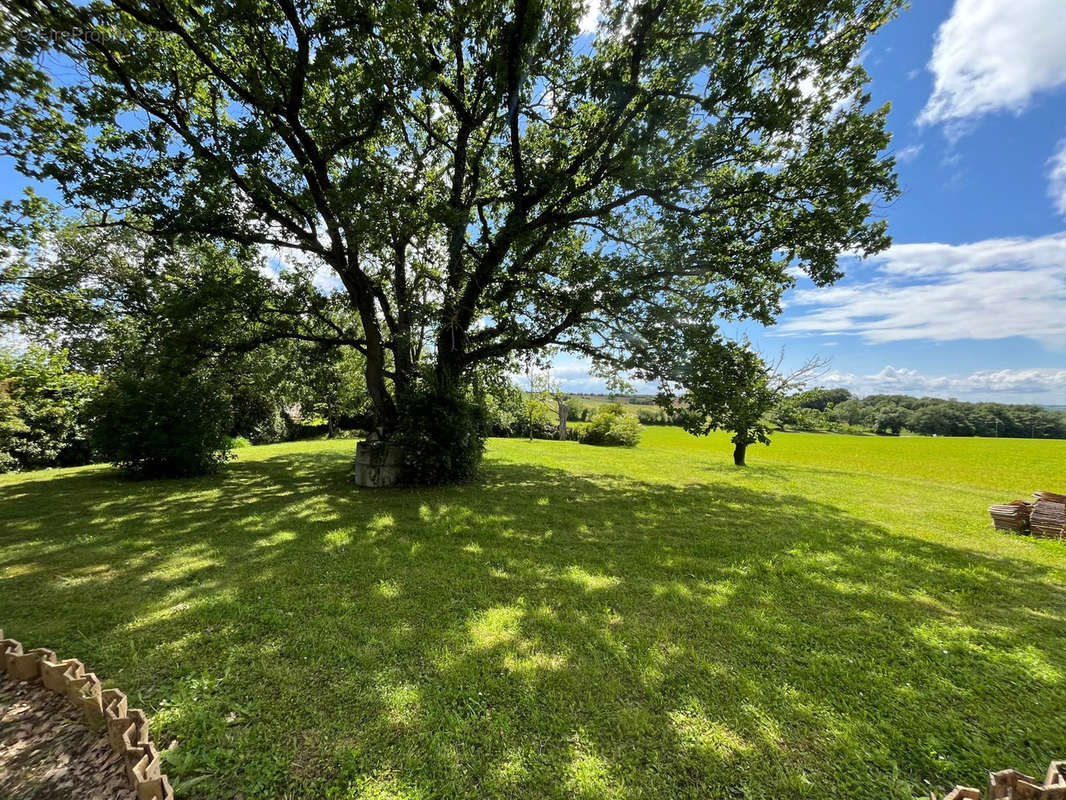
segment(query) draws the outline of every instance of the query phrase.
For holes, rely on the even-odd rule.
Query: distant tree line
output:
[[[772,413],[772,421],[781,429],[808,430],[867,431],[885,435],[898,435],[904,431],[925,435],[1030,438],[1066,438],[1066,412],[1052,410],[1036,405],[1020,405],[882,394],[857,397],[845,388],[815,388],[790,395],[777,404]]]

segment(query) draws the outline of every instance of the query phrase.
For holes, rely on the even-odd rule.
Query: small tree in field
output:
[[[809,360],[799,369],[788,374],[780,372],[780,360],[770,365],[745,341],[712,340],[699,341],[691,348],[672,376],[674,383],[685,388],[680,400],[685,408],[682,418],[682,426],[693,435],[704,435],[719,429],[732,432],[734,465],[745,466],[748,445],[759,442],[769,445],[772,424],[767,416],[786,395],[801,388],[805,381],[824,368],[825,362],[815,359]],[[659,404],[672,410],[677,397],[666,387],[659,395]]]
[[[529,353],[524,360],[524,375],[526,383],[526,392],[524,406],[525,419],[530,443],[534,438],[534,427],[537,421],[548,408],[548,403],[552,393],[552,383],[550,371],[546,368],[541,366],[540,359]]]

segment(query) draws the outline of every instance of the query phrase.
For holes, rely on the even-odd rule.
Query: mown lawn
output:
[[[23,642],[80,658],[147,709],[160,744],[179,740],[168,770],[187,797],[538,798],[909,798],[959,782],[982,786],[987,769],[1013,766],[1035,773],[1066,751],[1066,544],[996,534],[987,522],[986,505],[1039,489],[1066,490],[1066,442],[778,435],[772,448],[751,449],[749,469],[734,469],[725,437],[697,440],[675,429],[651,428],[638,449],[626,451],[555,442],[493,441],[478,484],[430,491],[356,491],[346,481],[353,442],[313,442],[245,449],[220,478],[132,484],[99,467],[0,477],[0,626]]]

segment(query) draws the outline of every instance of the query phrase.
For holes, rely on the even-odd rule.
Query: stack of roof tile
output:
[[[1030,530],[1034,536],[1050,538],[1063,538],[1066,525],[1066,497],[1041,492],[1035,495],[1039,498],[1033,506],[1030,516]],[[1062,498],[1060,501],[1050,498]]]
[[[1029,525],[1032,504],[1019,500],[1008,503],[993,505],[988,509],[996,529],[1020,532],[1025,532]]]
[[[995,528],[1022,533],[1030,533],[1034,536],[1048,538],[1066,538],[1066,495],[1043,491],[1034,492],[1035,502],[1016,500],[1009,503],[992,505],[988,509]]]

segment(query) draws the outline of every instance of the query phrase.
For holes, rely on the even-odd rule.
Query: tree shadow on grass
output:
[[[730,485],[676,487],[489,461],[476,485],[417,491],[355,491],[344,477],[349,454],[325,451],[236,463],[215,479],[130,484],[100,470],[0,485],[0,617],[16,637],[81,658],[150,709],[156,725],[182,741],[170,771],[182,780],[205,776],[186,796],[271,795],[457,797],[910,797],[1008,765],[1036,769],[1063,749],[1066,595],[1059,575],[1018,560],[994,558],[898,535],[842,509],[798,495],[760,493]]]

